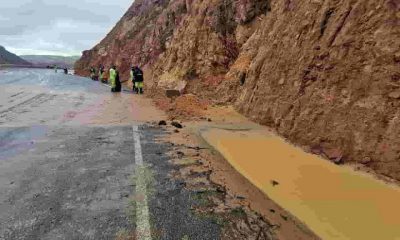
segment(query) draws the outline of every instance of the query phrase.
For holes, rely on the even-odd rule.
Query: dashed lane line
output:
[[[136,196],[140,196],[140,200],[136,202],[136,239],[139,240],[151,240],[151,232],[149,212],[147,190],[147,186],[146,179],[142,176],[144,176],[144,167],[141,146],[140,139],[140,135],[139,131],[138,126],[132,126],[135,150],[135,176],[137,177],[136,186],[135,192]]]

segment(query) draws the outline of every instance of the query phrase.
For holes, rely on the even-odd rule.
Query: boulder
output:
[[[170,124],[173,126],[177,128],[183,128],[183,126],[179,123],[175,121],[174,121]]]
[[[177,90],[170,89],[166,90],[166,96],[169,98],[177,97],[181,95],[180,91],[178,90]]]
[[[398,99],[400,99],[400,90],[396,91],[394,91],[390,93],[389,92],[389,96],[388,94],[389,98]]]
[[[343,154],[341,150],[334,148],[330,149],[323,149],[323,152],[326,157],[330,160],[334,162],[335,164],[339,164],[343,163]]]

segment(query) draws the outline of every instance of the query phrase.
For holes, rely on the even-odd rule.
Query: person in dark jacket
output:
[[[96,69],[93,67],[91,67],[90,70],[90,78],[95,81],[99,80],[98,79],[98,76],[96,74]]]
[[[135,73],[135,68],[136,67],[132,66],[130,72],[130,80],[132,83],[133,89],[132,89],[134,93],[137,93],[136,85],[135,83],[135,79],[134,74],[135,76],[134,71]]]
[[[104,68],[101,64],[99,67],[98,76],[99,82],[100,80],[103,84],[104,82]]]
[[[144,83],[143,71],[138,67],[140,66],[135,66],[133,71],[134,87],[134,88],[138,94],[143,94],[143,81]]]
[[[121,92],[121,84],[119,76],[119,74],[118,69],[117,71],[115,64],[110,70],[110,77],[109,77],[111,85],[111,91],[114,92]]]
[[[116,89],[115,87],[116,92],[121,92],[122,87],[121,84],[119,72],[120,71],[116,70]]]

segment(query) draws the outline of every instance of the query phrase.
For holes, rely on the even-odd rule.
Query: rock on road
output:
[[[0,239],[113,239],[125,233],[132,234],[138,239],[219,239],[220,227],[206,219],[200,219],[191,214],[190,209],[192,202],[189,192],[185,191],[180,183],[170,178],[168,174],[172,167],[168,163],[167,151],[169,146],[155,141],[157,137],[166,133],[161,130],[144,124],[146,120],[162,119],[163,114],[154,109],[149,101],[126,92],[119,94],[111,94],[108,87],[84,78],[59,73],[49,70],[13,69],[0,71]]]

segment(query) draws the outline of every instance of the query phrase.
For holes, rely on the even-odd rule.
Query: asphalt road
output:
[[[220,227],[209,220],[196,217],[191,213],[190,208],[194,203],[190,195],[179,181],[173,180],[168,175],[173,167],[168,164],[167,152],[169,145],[154,141],[159,136],[165,134],[161,129],[137,122],[118,124],[87,124],[81,119],[76,120],[74,113],[91,109],[99,100],[111,94],[108,88],[88,79],[67,75],[49,70],[21,69],[0,70],[0,239],[113,239],[133,236],[137,239],[219,239]]]

